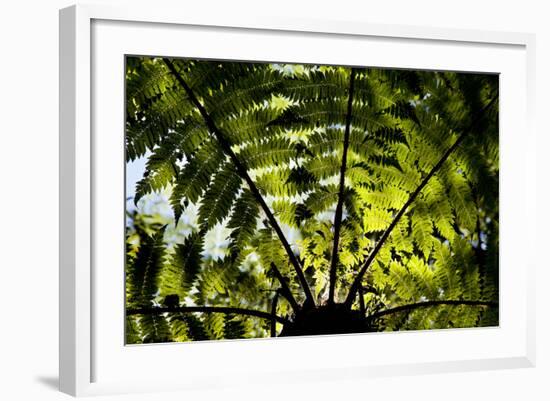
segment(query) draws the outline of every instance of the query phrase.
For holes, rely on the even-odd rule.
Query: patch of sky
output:
[[[135,195],[135,191],[136,183],[142,179],[145,169],[148,158],[152,153],[148,150],[145,155],[132,161],[126,162],[126,190],[127,210],[130,211],[134,210],[135,206],[134,205],[133,199]]]

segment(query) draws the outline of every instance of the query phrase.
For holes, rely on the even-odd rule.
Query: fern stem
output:
[[[272,321],[271,319],[270,333],[271,337],[276,337],[276,315],[278,299],[280,291],[277,291],[272,301],[271,309]]]
[[[249,309],[232,307],[221,307],[199,306],[167,306],[163,307],[153,307],[135,308],[127,309],[126,314],[127,316],[134,315],[156,314],[167,313],[193,313],[197,312],[204,313],[214,313],[231,314],[252,316],[268,320],[275,320],[282,324],[290,324],[290,321],[284,318],[267,312]]]
[[[366,309],[365,303],[364,300],[363,286],[360,286],[358,290],[359,299],[360,311],[363,315],[365,313]]]
[[[240,161],[231,148],[230,143],[223,132],[217,127],[214,121],[202,104],[169,59],[165,58],[163,60],[180,85],[183,87],[189,99],[198,110],[205,122],[209,130],[216,138],[225,154],[229,156],[236,168],[237,172],[242,179],[244,179],[254,197],[266,215],[271,226],[275,231],[285,250],[291,263],[295,270],[306,297],[306,302],[311,305],[315,305],[315,302],[301,266],[276,219],[270,210],[255,184],[249,175],[244,163]]]
[[[282,294],[289,302],[292,308],[295,312],[299,312],[300,308],[289,287],[287,283],[285,278],[275,264],[271,261],[271,268],[274,274],[278,280],[281,286],[281,290]]]
[[[396,215],[388,227],[383,233],[373,250],[367,259],[351,285],[348,295],[344,303],[346,307],[351,308],[357,292],[363,278],[366,272],[374,260],[394,228],[408,208],[414,201],[432,177],[442,166],[449,157],[458,147],[468,135],[473,127],[480,121],[484,114],[496,101],[498,97],[494,97],[476,116],[471,123],[448,149],[425,177]]]
[[[337,276],[338,255],[339,243],[342,219],[345,187],[345,176],[347,164],[347,156],[349,144],[351,120],[352,116],[352,109],[356,68],[351,68],[349,88],[347,107],[345,130],[342,157],[342,161],[340,171],[340,176],[338,200],[335,212],[334,223],[334,234],[329,277],[329,293],[328,304],[334,304],[335,288]]]
[[[419,308],[436,306],[441,305],[457,305],[455,306],[464,305],[472,306],[491,307],[498,307],[498,303],[490,301],[481,301],[459,300],[442,300],[440,301],[427,301],[404,305],[397,307],[381,311],[373,314],[367,317],[370,320],[374,320],[387,315],[406,311],[410,311]]]

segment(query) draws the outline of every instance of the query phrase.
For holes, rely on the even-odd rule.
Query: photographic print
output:
[[[377,68],[371,67],[126,56],[126,105],[125,150],[126,163],[125,270],[126,344],[344,334],[499,326],[499,134],[498,122],[499,76],[495,74]]]

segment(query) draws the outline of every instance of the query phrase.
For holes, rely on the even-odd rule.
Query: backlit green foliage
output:
[[[493,75],[308,65],[296,65],[127,57],[127,82],[126,161],[147,157],[146,169],[135,189],[135,204],[158,192],[167,193],[173,217],[163,219],[143,212],[129,214],[127,227],[126,294],[128,343],[269,337],[273,322],[267,318],[233,312],[187,312],[184,307],[203,306],[248,309],[269,313],[277,296],[276,314],[292,322],[296,311],[273,267],[277,268],[301,309],[309,301],[292,260],[298,261],[317,306],[329,303],[331,261],[336,230],[339,234],[334,303],[343,303],[350,297],[352,310],[361,310],[371,323],[370,330],[410,330],[498,325],[498,272],[498,77]],[[293,250],[289,256],[269,217],[271,213]],[[341,224],[335,222],[335,209],[340,198],[344,209]],[[192,213],[196,219],[182,232],[182,219]],[[356,277],[360,278],[359,292],[348,294]],[[358,274],[374,250],[375,256],[363,275]],[[448,300],[479,302],[475,304],[436,304]],[[394,313],[382,312],[402,305],[417,305]],[[342,169],[344,147],[347,153],[345,173]],[[153,308],[165,308],[163,312],[151,313]],[[460,144],[444,157],[458,140]],[[279,334],[283,325],[273,326]],[[344,187],[339,184],[343,172]]]

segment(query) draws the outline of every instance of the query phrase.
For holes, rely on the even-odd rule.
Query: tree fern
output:
[[[397,330],[498,325],[498,81],[497,76],[446,72],[391,70],[371,68],[128,57],[126,72],[127,88],[126,157],[129,161],[146,158],[143,176],[135,183],[133,212],[127,215],[127,343],[133,343]],[[145,214],[144,205],[162,192],[169,198],[170,217],[158,218]],[[197,210],[196,223],[188,217],[191,210]]]

